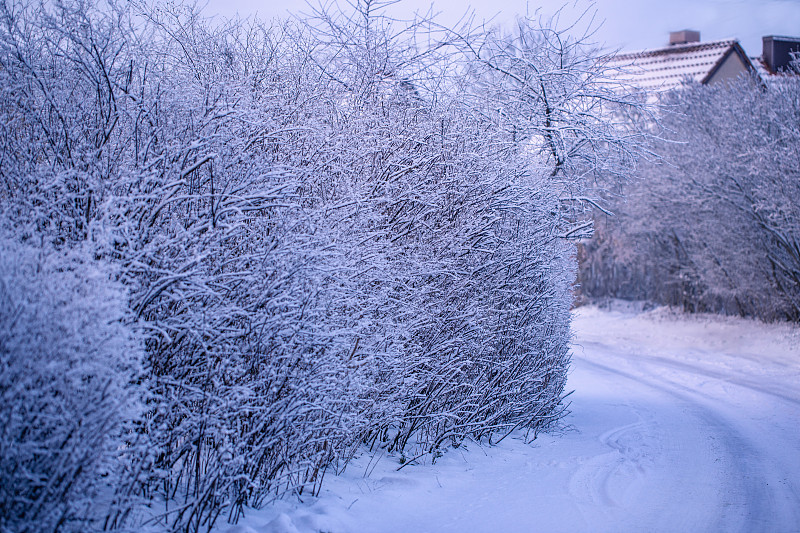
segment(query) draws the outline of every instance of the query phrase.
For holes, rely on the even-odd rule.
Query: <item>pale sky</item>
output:
[[[761,37],[767,35],[800,36],[800,0],[668,0],[652,1],[630,0],[594,0],[598,21],[604,21],[594,39],[608,48],[629,51],[660,47],[667,44],[669,31],[692,29],[700,31],[702,41],[732,38],[738,38],[749,56],[761,55]],[[495,17],[494,22],[506,25],[516,13],[535,12],[538,7],[543,15],[550,15],[565,4],[565,0],[473,0],[469,2],[454,0],[434,0],[433,9],[441,13],[441,21],[446,24],[454,24],[471,4],[478,20]],[[208,0],[204,14],[230,16],[237,14],[248,16],[257,13],[263,19],[309,10],[305,0]],[[431,5],[431,0],[401,0],[389,8],[394,17],[409,17],[416,11],[426,11]],[[565,16],[574,15],[585,10],[592,3],[582,0],[574,7],[574,0],[570,0],[566,6]],[[341,5],[346,5],[346,0],[339,0]],[[205,0],[198,0],[201,6]]]

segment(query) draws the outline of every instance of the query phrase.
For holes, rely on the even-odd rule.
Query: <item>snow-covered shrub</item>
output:
[[[565,38],[556,30],[524,19],[516,36],[483,35],[481,43],[446,33],[432,50],[418,48],[419,32],[425,21],[405,31],[374,14],[380,3],[361,3],[351,17],[321,12],[312,23],[312,34],[326,45],[316,47],[313,63],[321,68],[317,78],[330,81],[320,108],[330,118],[317,125],[307,153],[320,155],[317,159],[297,153],[310,170],[306,186],[314,204],[323,209],[335,240],[346,245],[338,265],[353,270],[338,287],[352,297],[338,300],[351,306],[339,315],[359,317],[362,326],[375,317],[391,343],[361,348],[379,368],[388,405],[398,410],[369,432],[371,437],[401,451],[410,442],[423,452],[470,437],[482,438],[520,426],[536,430],[558,417],[566,373],[572,249],[568,241],[591,231],[582,207],[597,202],[586,194],[591,176],[626,173],[643,137],[633,130],[624,131],[621,116],[641,108],[637,100],[606,85],[603,68],[580,41]]]
[[[120,479],[124,450],[140,405],[138,394],[132,384],[139,375],[142,350],[125,324],[127,309],[123,288],[109,280],[108,268],[76,252],[60,253],[20,244],[5,235],[0,242],[0,418],[3,422],[0,432],[0,532],[98,531]]]

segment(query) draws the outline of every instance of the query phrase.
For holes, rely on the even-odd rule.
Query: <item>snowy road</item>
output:
[[[511,437],[495,447],[451,451],[435,464],[397,470],[397,459],[361,457],[340,477],[332,479],[320,499],[303,504],[283,503],[251,515],[233,532],[287,532],[326,531],[337,532],[667,532],[800,532],[800,330],[786,325],[766,325],[746,320],[705,317],[690,319],[661,310],[642,314],[621,306],[616,311],[582,308],[575,318],[576,343],[569,385],[574,391],[568,424],[572,427],[563,434],[540,436],[531,446]]]

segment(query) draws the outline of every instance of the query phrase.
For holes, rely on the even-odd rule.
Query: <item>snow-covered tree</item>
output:
[[[757,316],[766,319],[798,319],[800,295],[800,213],[797,208],[800,195],[797,176],[800,103],[800,82],[796,76],[788,75],[766,83],[746,77],[729,84],[688,87],[667,96],[665,102],[672,111],[663,118],[669,137],[656,148],[664,154],[664,163],[645,167],[640,181],[629,192],[626,203],[620,205],[621,223],[605,226],[605,245],[593,242],[583,277],[592,292],[652,299],[693,309]],[[616,258],[615,266],[598,259],[602,250]]]
[[[650,131],[657,122],[643,92],[619,80],[618,69],[608,61],[609,56],[590,41],[593,31],[591,12],[587,11],[576,20],[565,23],[560,12],[550,19],[518,18],[513,33],[493,32],[477,45],[470,43],[468,48],[475,56],[475,69],[481,79],[480,84],[496,103],[501,126],[509,136],[515,149],[538,161],[539,171],[550,175],[554,188],[558,188],[562,212],[574,225],[565,233],[568,238],[578,239],[592,235],[592,211],[604,211],[605,199],[633,176],[637,160],[649,151]],[[570,31],[560,30],[565,25]]]

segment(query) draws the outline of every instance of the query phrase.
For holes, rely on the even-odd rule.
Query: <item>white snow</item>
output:
[[[558,435],[541,435],[529,445],[518,432],[492,448],[471,443],[448,452],[433,464],[411,465],[400,470],[398,457],[362,455],[339,477],[330,476],[320,497],[273,504],[259,511],[250,511],[237,527],[219,526],[228,533],[385,532],[551,532],[800,531],[800,327],[713,316],[688,316],[662,308],[645,311],[638,305],[615,302],[605,308],[583,307],[574,313],[575,346],[569,386],[575,390],[566,429]]]

